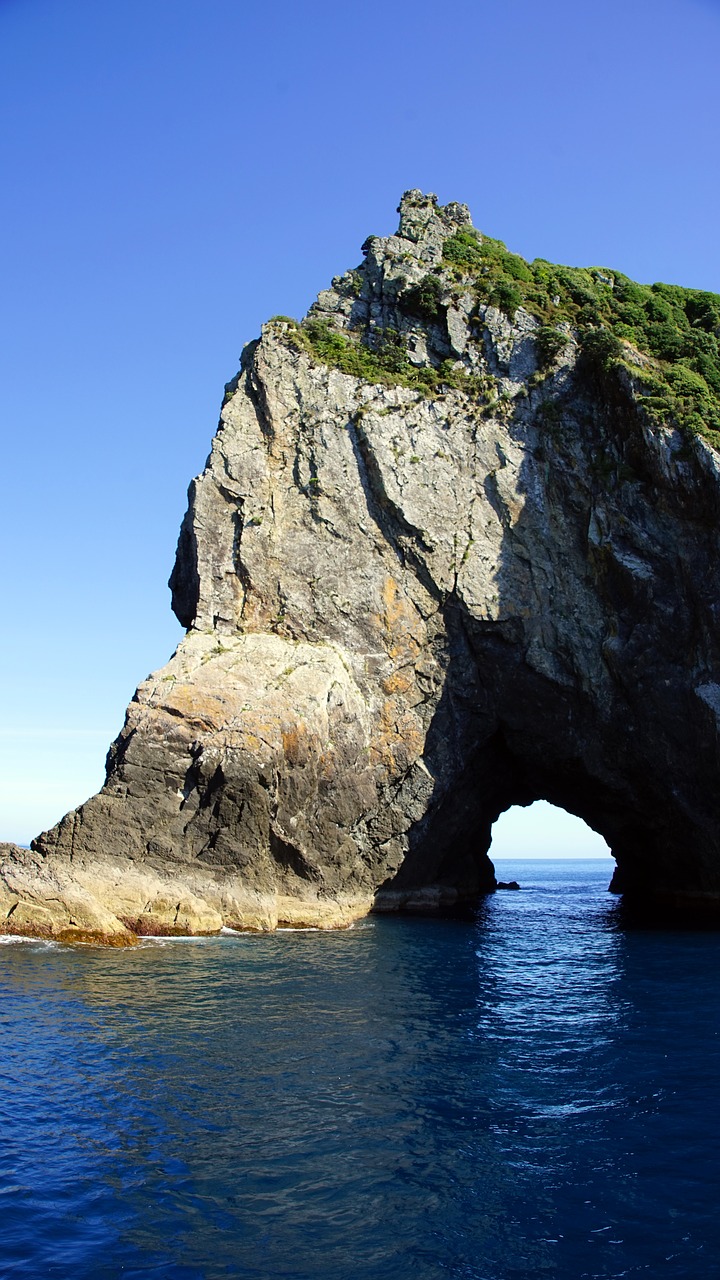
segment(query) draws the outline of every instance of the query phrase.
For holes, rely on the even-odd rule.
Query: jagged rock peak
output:
[[[433,263],[440,261],[444,239],[460,228],[473,225],[470,212],[465,204],[451,203],[443,207],[438,206],[437,196],[433,194],[425,195],[415,188],[404,193],[397,211],[401,217],[396,238],[408,241],[416,246],[416,254],[421,260]]]

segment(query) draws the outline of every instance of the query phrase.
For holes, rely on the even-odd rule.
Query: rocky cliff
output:
[[[578,815],[604,836],[619,864],[615,887],[668,900],[720,902],[718,729],[720,698],[718,530],[720,523],[718,298],[665,286],[641,287],[606,269],[583,271],[525,262],[473,230],[467,208],[410,192],[402,200],[398,234],[366,241],[362,265],[331,283],[302,323],[275,317],[245,352],[241,371],[229,386],[205,472],[192,483],[172,578],[173,606],[188,633],[171,660],[138,688],[109,756],[104,789],[23,851],[4,845],[0,881],[1,931],[131,942],[138,934],[344,923],[369,910],[434,910],[472,903],[496,883],[488,854],[492,822],[509,806],[544,798]]]

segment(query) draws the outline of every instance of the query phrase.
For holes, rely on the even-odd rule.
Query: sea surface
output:
[[[374,917],[340,933],[284,931],[271,936],[227,935],[208,940],[147,940],[132,952],[9,941],[0,947],[0,1277],[206,1279],[218,1277],[301,1280],[519,1280],[636,1277],[700,1280],[720,1275],[720,934],[630,929],[608,889],[610,860],[497,862],[498,877],[519,879],[523,890],[491,896],[475,922]]]

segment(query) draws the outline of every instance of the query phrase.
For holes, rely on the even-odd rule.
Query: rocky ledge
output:
[[[167,665],[139,686],[109,756],[103,790],[24,850],[0,845],[0,928],[3,932],[131,945],[139,935],[345,924],[368,911],[447,911],[470,905],[496,885],[488,852],[493,821],[509,806],[544,798],[578,815],[605,837],[618,863],[615,888],[668,903],[720,904],[718,765],[720,666],[718,651],[720,472],[711,374],[720,322],[712,295],[644,289],[604,270],[584,272],[524,262],[473,230],[468,209],[410,191],[402,200],[398,234],[366,241],[364,261],[322,293],[304,322],[276,317],[244,354],[241,371],[230,384],[205,471],[192,483],[172,578],[173,605],[188,634]],[[711,365],[659,348],[656,328],[669,325]]]

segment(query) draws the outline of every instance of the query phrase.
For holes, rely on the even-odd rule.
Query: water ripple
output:
[[[5,946],[0,967],[0,1245],[3,1276],[209,1280],[221,1277],[356,1280],[531,1280],[654,1276],[700,1280],[717,1274],[715,1081],[720,1063],[720,939],[715,935],[625,933],[619,926],[604,867],[533,865],[503,873],[528,885],[520,894],[497,894],[474,925],[461,922],[376,919],[338,934],[294,930],[266,937],[230,934],[202,940],[145,939],[134,952],[28,944]]]

